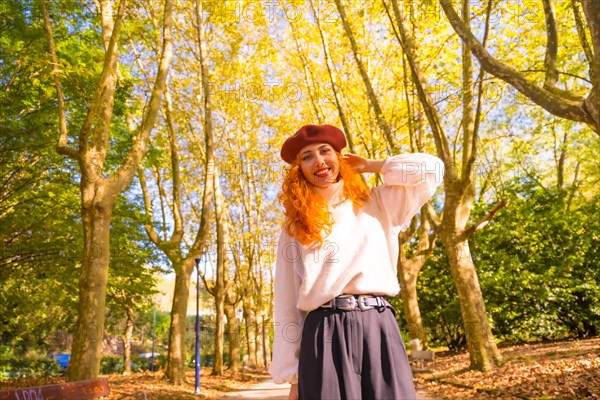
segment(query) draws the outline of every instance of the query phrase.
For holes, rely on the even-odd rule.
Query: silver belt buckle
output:
[[[368,310],[373,308],[373,306],[367,306],[365,303],[367,298],[370,298],[374,296],[368,295],[359,295],[357,300],[359,309],[362,311]]]
[[[342,295],[337,298],[350,299],[350,304],[345,306],[337,306],[338,309],[347,311],[351,311],[355,309],[357,305],[357,301],[355,297],[352,295]]]

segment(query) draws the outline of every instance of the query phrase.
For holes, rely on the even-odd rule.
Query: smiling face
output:
[[[304,176],[312,185],[323,188],[335,183],[339,174],[339,161],[336,153],[333,147],[326,143],[317,143],[305,146],[298,154],[300,161],[300,167]]]

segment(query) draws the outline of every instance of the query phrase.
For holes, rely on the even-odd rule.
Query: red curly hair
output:
[[[298,156],[285,175],[281,192],[278,197],[285,209],[285,221],[284,228],[289,235],[296,238],[299,242],[307,246],[315,244],[321,247],[323,243],[323,238],[330,234],[334,220],[327,203],[321,196],[312,189],[311,185],[304,176],[300,167],[300,157]],[[336,150],[340,170],[338,179],[343,179],[343,195],[357,207],[362,206],[369,196],[371,191],[365,185],[360,176]]]

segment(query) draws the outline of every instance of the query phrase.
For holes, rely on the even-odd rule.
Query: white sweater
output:
[[[349,200],[331,210],[334,220],[331,234],[325,237],[322,248],[311,248],[301,244],[282,229],[278,245],[275,275],[274,302],[274,325],[275,329],[272,362],[268,370],[276,383],[297,382],[298,358],[302,327],[306,314],[340,294],[371,294],[394,296],[400,292],[397,276],[398,233],[409,225],[411,219],[433,194],[443,178],[444,166],[441,160],[429,154],[415,153],[395,156],[386,159],[380,171],[384,180],[384,185],[375,188],[362,208],[355,210]]]

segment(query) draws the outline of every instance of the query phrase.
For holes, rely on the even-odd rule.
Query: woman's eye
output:
[[[303,157],[302,160],[307,161],[305,160],[309,160],[311,156],[309,155],[307,155]]]

